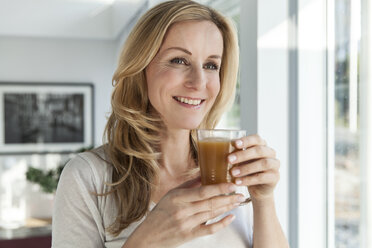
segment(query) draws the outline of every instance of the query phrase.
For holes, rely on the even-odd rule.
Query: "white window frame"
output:
[[[335,231],[334,204],[334,119],[334,31],[334,0],[289,0],[281,4],[288,3],[288,74],[282,73],[276,82],[286,87],[283,81],[287,76],[288,106],[278,110],[287,119],[289,131],[269,138],[283,138],[282,143],[287,144],[288,174],[288,214],[279,211],[279,216],[288,220],[287,233],[292,247],[301,247],[334,248]],[[261,90],[274,83],[267,81],[265,74],[271,74],[274,64],[267,59],[276,54],[265,51],[265,47],[260,47],[261,30],[274,12],[282,11],[274,7],[274,1],[267,0],[263,1],[251,0],[241,6],[247,6],[241,10],[247,14],[242,25],[246,27],[247,32],[242,43],[242,54],[248,56],[242,58],[242,81],[248,81],[247,86],[242,85],[242,125],[253,132],[267,132],[266,122],[271,119],[262,112],[270,109],[266,105],[285,100],[283,94],[265,96]],[[372,236],[367,234],[372,230],[372,153],[372,115],[371,111],[372,103],[372,4],[370,0],[362,0],[362,26],[360,88],[360,138],[360,156],[362,168],[361,239],[361,247],[372,247]]]
[[[326,1],[322,0],[298,0],[298,20],[297,27],[298,41],[297,45],[298,55],[298,219],[298,247],[304,248],[311,247],[323,248],[327,247],[327,153],[327,111],[325,107],[327,103],[327,16]]]
[[[241,6],[241,11],[246,14],[241,16],[241,91],[241,126],[252,133],[258,133],[268,139],[271,146],[278,150],[278,156],[282,162],[281,173],[281,180],[276,191],[277,212],[285,233],[289,239],[291,247],[312,248],[327,248],[327,176],[327,129],[326,90],[327,76],[326,72],[327,64],[327,38],[326,1],[318,0],[243,0]]]
[[[326,20],[327,22],[327,83],[327,121],[327,159],[327,181],[326,185],[327,189],[326,195],[327,197],[326,212],[327,216],[326,219],[327,223],[326,228],[326,248],[335,248],[335,188],[334,186],[335,182],[334,177],[335,155],[334,151],[335,147],[335,123],[334,119],[335,113],[335,106],[334,102],[335,96],[335,44],[335,0],[327,0]]]
[[[361,5],[362,24],[361,35],[360,60],[360,139],[360,159],[361,169],[362,189],[361,193],[362,197],[361,208],[361,247],[372,247],[372,237],[371,233],[372,229],[372,156],[371,152],[372,150],[372,98],[372,24],[372,2],[369,0],[362,0]]]
[[[289,121],[288,80],[288,23],[287,16],[288,0],[241,0],[240,31],[240,90],[241,98],[240,106],[241,116],[241,127],[247,130],[249,134],[253,134],[257,133],[265,139],[271,147],[275,149],[281,162],[281,178],[276,188],[275,195],[277,213],[281,224],[286,235],[289,236],[289,197],[288,193],[289,183],[289,141],[288,137],[289,131],[288,125]]]

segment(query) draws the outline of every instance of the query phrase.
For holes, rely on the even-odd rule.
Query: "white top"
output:
[[[111,196],[106,197],[97,196],[93,193],[99,193],[106,192],[108,187],[104,182],[111,182],[112,170],[112,166],[108,164],[92,152],[86,152],[78,155],[69,162],[65,167],[62,173],[58,186],[55,198],[53,214],[52,239],[52,248],[74,247],[85,248],[100,248],[104,247],[113,248],[120,248],[135,229],[143,220],[133,223],[115,238],[104,229],[114,222],[117,209]],[[233,223],[227,227],[214,234],[198,238],[183,244],[179,248],[203,248],[207,247],[220,248],[232,247],[237,248],[243,248],[252,247],[253,227],[253,211],[250,203],[244,206],[239,207],[231,211],[236,217]],[[103,148],[95,150],[103,156]],[[155,205],[154,202],[149,209],[152,210]]]

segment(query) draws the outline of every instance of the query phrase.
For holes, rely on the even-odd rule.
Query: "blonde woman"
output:
[[[230,21],[214,10],[192,1],[180,0],[161,3],[148,11],[139,21],[127,39],[120,58],[118,67],[113,77],[112,112],[106,127],[107,144],[92,151],[80,154],[69,163],[64,170],[57,189],[53,221],[52,247],[108,247],[112,248],[171,247],[195,248],[202,247],[224,248],[229,247],[239,248],[248,247],[271,248],[288,246],[275,213],[273,190],[279,179],[279,163],[273,150],[257,135],[244,137],[235,143],[237,151],[229,155],[230,162],[239,165],[231,172],[239,178],[240,185],[247,185],[253,203],[243,206],[238,205],[243,200],[240,194],[226,194],[235,191],[236,185],[231,183],[202,186],[199,177],[192,174],[197,168],[197,156],[193,130],[197,128],[214,128],[222,114],[233,100],[238,68],[238,49],[236,33]]]

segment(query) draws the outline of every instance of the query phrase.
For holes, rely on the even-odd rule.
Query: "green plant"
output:
[[[48,193],[54,193],[57,187],[60,176],[65,164],[61,165],[59,165],[56,169],[52,169],[45,172],[45,171],[30,166],[27,171],[26,174],[26,179],[31,182],[38,184],[41,188],[43,192]]]
[[[45,171],[42,170],[31,166],[29,166],[27,171],[26,173],[26,177],[27,181],[38,184],[41,188],[42,191],[46,193],[53,193],[56,191],[60,176],[65,165],[67,164],[68,160],[63,163],[59,164],[57,168]],[[92,149],[92,147],[87,147],[89,148],[83,148],[75,152],[78,153],[83,152]]]

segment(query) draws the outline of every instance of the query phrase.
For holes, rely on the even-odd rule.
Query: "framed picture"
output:
[[[75,151],[82,148],[93,146],[94,142],[93,137],[93,132],[94,128],[93,121],[93,96],[94,92],[93,84],[86,83],[0,83],[0,153],[40,153],[57,152],[59,153]]]

